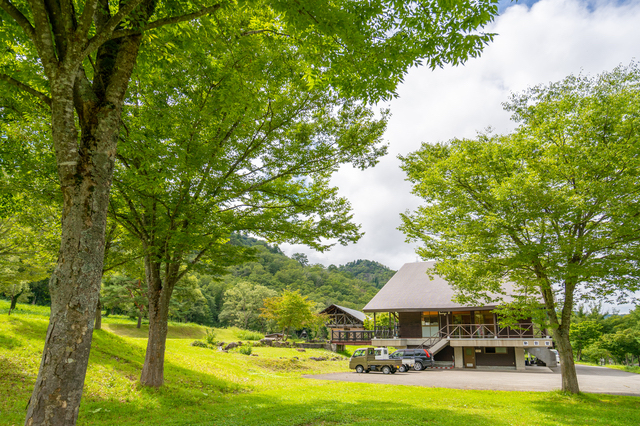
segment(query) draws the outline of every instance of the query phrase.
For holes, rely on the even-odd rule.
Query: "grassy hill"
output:
[[[133,324],[122,318],[105,318],[104,329],[95,332],[78,425],[373,425],[426,424],[449,425],[469,424],[480,425],[582,425],[586,424],[627,425],[640,424],[640,402],[639,398],[604,395],[565,396],[559,393],[472,391],[320,381],[302,378],[302,374],[347,371],[346,357],[336,361],[312,361],[310,357],[336,355],[320,350],[298,351],[294,349],[259,347],[253,349],[255,356],[243,355],[237,352],[222,353],[211,349],[189,346],[196,335],[202,336],[205,330],[195,325],[171,324],[166,357],[166,385],[159,389],[148,389],[139,385],[138,380],[144,358],[146,340]],[[48,320],[48,309],[21,304],[13,315],[7,316],[8,303],[0,300],[0,425],[23,425],[26,404],[35,381]],[[238,330],[218,329],[218,338],[229,341],[238,334]],[[420,373],[428,380],[428,373]]]

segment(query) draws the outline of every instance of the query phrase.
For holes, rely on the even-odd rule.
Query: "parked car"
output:
[[[359,373],[368,373],[371,371],[381,371],[385,374],[394,374],[401,365],[403,360],[397,359],[376,359],[375,348],[360,348],[354,351],[349,363],[349,368],[354,369]]]
[[[426,349],[418,348],[420,349],[402,349],[396,351],[389,356],[389,359],[397,359],[402,360],[402,364],[399,369],[400,372],[408,371],[412,368],[417,371],[421,371],[425,368],[434,366],[434,362],[432,354]]]

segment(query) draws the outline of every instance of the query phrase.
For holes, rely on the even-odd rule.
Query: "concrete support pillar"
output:
[[[463,347],[454,347],[454,368],[464,368],[464,366]]]
[[[515,350],[515,360],[516,370],[524,370],[525,368],[525,352],[524,348],[520,347],[516,347]]]

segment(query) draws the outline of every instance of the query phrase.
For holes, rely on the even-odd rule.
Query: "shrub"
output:
[[[191,342],[190,346],[199,347],[208,347],[208,344],[205,342],[198,340]]]
[[[240,354],[247,355],[251,355],[252,351],[252,347],[250,346],[241,346],[237,349]]]
[[[212,329],[207,328],[205,331],[205,338],[206,343],[212,346],[214,346],[217,344],[215,331]]]
[[[238,338],[242,339],[240,340],[255,341],[260,340],[264,338],[264,336],[260,333],[248,330],[239,330],[236,334]]]

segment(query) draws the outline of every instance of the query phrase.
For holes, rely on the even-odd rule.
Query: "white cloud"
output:
[[[284,253],[305,252],[312,263],[343,264],[356,259],[371,259],[397,270],[403,263],[415,261],[414,245],[405,244],[403,235],[396,229],[400,223],[399,213],[416,208],[420,201],[410,194],[410,189],[396,157],[417,150],[422,142],[432,142],[472,136],[490,126],[499,132],[509,131],[514,126],[500,104],[508,100],[509,93],[523,90],[530,86],[559,80],[572,73],[600,73],[640,57],[640,1],[618,2],[582,2],[574,0],[543,0],[530,7],[520,4],[511,5],[486,30],[498,34],[479,59],[475,57],[463,66],[434,70],[420,68],[411,70],[398,92],[400,96],[390,103],[392,115],[386,134],[391,153],[375,168],[364,172],[343,167],[332,182],[340,188],[340,193],[352,202],[355,222],[361,223],[365,236],[356,244],[345,247],[339,246],[324,254],[316,253],[303,246],[282,245]]]

